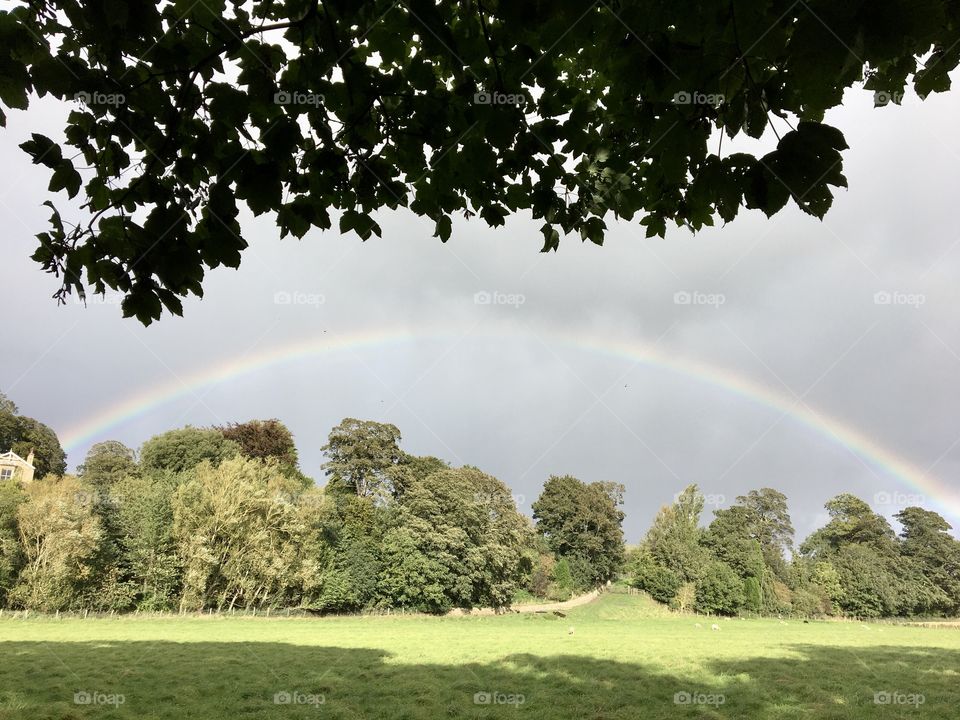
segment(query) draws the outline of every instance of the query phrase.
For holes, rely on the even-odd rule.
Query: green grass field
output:
[[[409,616],[308,619],[226,618],[0,619],[0,719],[140,718],[200,719],[275,718],[551,718],[656,720],[662,718],[960,718],[960,630],[876,624],[780,622],[776,620],[720,620],[721,631],[712,631],[708,620],[667,615],[645,597],[610,594],[561,618],[550,615],[444,618]]]

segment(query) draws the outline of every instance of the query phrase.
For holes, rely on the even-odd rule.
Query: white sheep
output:
[[[721,629],[719,624],[714,623],[711,627],[711,630],[716,631],[720,631],[720,629]]]

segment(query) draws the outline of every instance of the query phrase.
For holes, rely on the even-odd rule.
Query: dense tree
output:
[[[374,503],[373,498],[343,493],[332,493],[336,512],[331,525],[327,525],[327,533],[333,547],[329,570],[324,576],[320,595],[316,603],[319,608],[331,611],[356,611],[375,605],[380,587],[383,558],[382,540],[387,530],[385,511]]]
[[[116,540],[119,563],[131,581],[137,607],[143,610],[160,610],[175,607],[181,574],[180,560],[173,535],[173,497],[182,478],[168,471],[157,471],[149,473],[128,475],[115,483],[111,490],[115,511]]]
[[[82,604],[81,600],[86,594],[85,590],[95,579],[95,561],[102,535],[100,522],[89,503],[77,501],[84,496],[82,485],[76,477],[68,476],[57,478],[50,476],[40,481],[31,483],[26,487],[27,501],[19,505],[17,518],[20,538],[25,555],[26,563],[10,596],[10,602],[15,606],[46,611],[55,611]]]
[[[588,484],[570,476],[551,476],[546,482],[538,499],[532,504],[533,516],[537,523],[537,531],[544,536],[549,547],[556,553],[570,562],[576,584],[582,588],[596,585],[614,578],[622,563],[624,555],[622,524],[624,515],[620,508],[623,501],[624,486],[614,483],[595,482]]]
[[[644,544],[645,548],[659,565],[669,568],[684,581],[694,581],[699,577],[707,560],[706,554],[701,544],[703,535],[703,531],[699,524],[704,505],[704,498],[696,485],[690,485],[681,492],[673,504],[661,508],[648,531]]]
[[[949,534],[951,527],[945,519],[935,512],[917,507],[908,507],[895,516],[902,526],[901,537],[901,552],[906,564],[919,572],[942,593],[942,605],[926,608],[930,611],[954,614],[960,612],[960,542]]]
[[[792,551],[794,531],[789,513],[787,499],[783,493],[771,488],[763,488],[758,490],[751,490],[746,496],[737,496],[737,506],[744,508],[749,536],[759,543],[766,565],[779,577],[785,577],[786,573],[785,555]]]
[[[525,550],[530,544],[531,529],[527,520],[518,513],[508,487],[499,480],[473,467],[437,471],[408,487],[399,510],[398,526],[389,539],[396,559],[404,560],[399,569],[387,565],[394,592],[400,591],[402,597],[415,598],[414,606],[433,611],[441,611],[453,607],[471,608],[476,606],[500,608],[508,605],[525,578]]]
[[[238,445],[241,453],[248,458],[264,460],[272,458],[277,460],[280,464],[295,468],[298,466],[298,456],[292,433],[283,423],[276,419],[254,420],[241,423],[233,423],[217,428],[225,437]]]
[[[651,595],[654,599],[666,604],[674,601],[681,586],[681,579],[670,569],[658,564],[648,552],[643,552],[638,555],[630,568],[631,572],[633,585]]]
[[[17,414],[15,405],[5,398],[0,411],[0,452],[11,450],[24,458],[28,458],[30,451],[34,453],[33,463],[35,470],[35,478],[41,478],[48,474],[61,475],[66,472],[66,455],[55,432],[48,426],[35,419]]]
[[[745,602],[743,581],[726,563],[714,561],[707,564],[695,584],[696,590],[696,607],[699,612],[714,614],[732,615],[742,608]]]
[[[329,432],[328,443],[322,448],[329,460],[323,466],[329,479],[328,486],[332,491],[344,491],[382,501],[397,491],[397,481],[402,475],[400,465],[404,455],[399,448],[400,432],[395,425],[347,418]]]
[[[222,433],[215,429],[197,428],[188,426],[181,429],[171,430],[153,437],[144,443],[140,451],[140,463],[145,470],[165,470],[177,473],[194,468],[205,461],[216,465],[239,454],[239,446],[234,442],[225,438]]]
[[[129,448],[119,441],[103,441],[93,445],[88,452],[83,463],[77,469],[82,480],[93,487],[104,490],[108,490],[119,480],[135,472],[137,467],[135,451]]]
[[[22,2],[0,14],[4,75],[0,99],[7,108],[26,108],[35,95],[83,102],[67,117],[63,147],[37,132],[22,148],[51,172],[50,191],[84,196],[83,212],[63,220],[56,209],[33,257],[61,277],[65,291],[117,289],[126,294],[123,311],[148,323],[166,309],[181,313],[180,295],[201,293],[205,267],[237,266],[246,243],[238,219],[241,203],[257,215],[275,212],[281,235],[302,236],[312,227],[379,236],[376,209],[404,207],[433,221],[441,241],[451,236],[451,215],[479,216],[492,227],[519,212],[543,219],[544,250],[557,248],[561,232],[602,244],[608,218],[641,218],[648,235],[664,235],[668,221],[695,229],[735,217],[743,205],[773,215],[792,199],[803,211],[822,218],[833,201],[832,187],[845,186],[841,151],[848,147],[841,131],[822,123],[825,112],[841,103],[845,90],[862,82],[882,103],[899,100],[908,82],[919,96],[946,90],[959,59],[960,8],[947,0],[848,7],[831,1],[713,4],[639,2],[596,5],[531,3],[395,3],[387,0],[337,5],[315,1],[194,4]],[[759,158],[744,152],[723,152],[714,135],[760,137],[769,127],[781,138],[774,150]]]
[[[300,487],[281,472],[277,464],[239,457],[227,460],[215,467],[208,462],[200,464],[178,488],[173,499],[173,536],[177,546],[177,554],[183,563],[183,586],[182,607],[191,609],[277,606],[301,602],[303,576],[316,566],[320,558],[302,552],[305,546],[316,550],[321,529],[314,519],[310,505],[289,501],[299,496]]]
[[[6,603],[7,595],[14,584],[17,576],[24,563],[24,553],[18,537],[17,515],[20,505],[26,501],[27,497],[18,483],[6,482],[0,482],[0,608]]]
[[[873,512],[866,502],[850,494],[841,494],[826,503],[825,507],[831,519],[828,524],[811,535],[801,546],[801,552],[808,555],[821,555],[836,551],[842,546],[853,543],[868,544],[881,553],[888,554],[895,551],[894,532],[885,518]]]

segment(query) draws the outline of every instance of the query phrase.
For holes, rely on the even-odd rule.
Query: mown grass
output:
[[[569,611],[563,619],[550,614],[449,618],[411,616],[304,619],[226,618],[0,619],[0,719],[160,718],[212,720],[246,718],[411,718],[559,718],[605,720],[684,718],[927,718],[960,718],[960,630],[848,623],[720,620],[721,631],[710,631],[710,620],[668,615],[644,597],[605,594],[598,602]],[[524,698],[522,704],[475,704],[474,695],[485,692]],[[75,704],[75,692],[101,693],[100,700],[124,698],[123,704]],[[677,693],[688,693],[723,704],[676,704]],[[295,693],[315,704],[276,704],[276,694]],[[886,692],[914,704],[875,704],[875,694]]]

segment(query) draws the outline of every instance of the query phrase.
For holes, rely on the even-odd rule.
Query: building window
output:
[[[8,467],[0,468],[0,481],[9,480],[13,477],[13,469]]]

